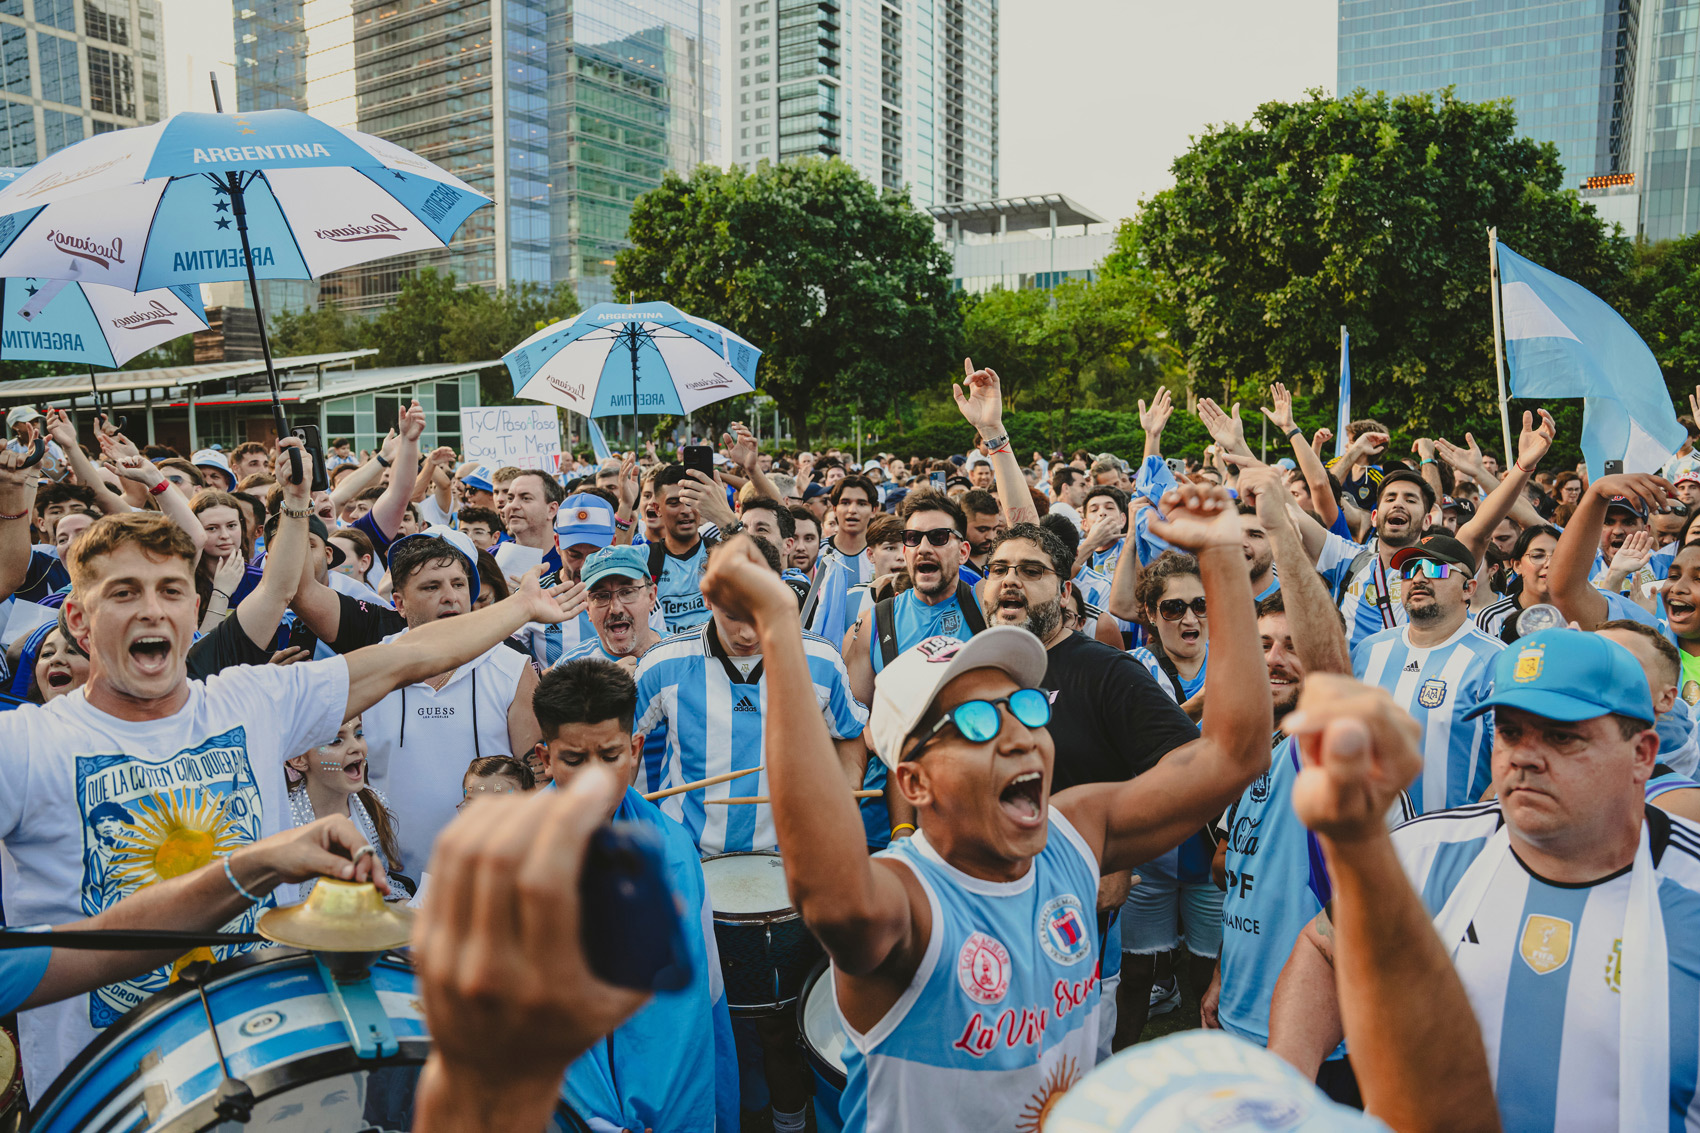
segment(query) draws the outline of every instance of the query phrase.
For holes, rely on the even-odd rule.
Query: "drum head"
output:
[[[19,1052],[15,1037],[10,1030],[0,1027],[0,1115],[8,1114],[16,1107],[22,1090],[22,1080],[19,1059]]]
[[[711,857],[701,862],[711,906],[717,919],[773,919],[775,914],[791,912],[791,905],[780,854],[772,852],[740,852]]]
[[[799,1006],[799,1027],[807,1056],[816,1069],[842,1090],[848,1077],[842,1055],[848,1041],[838,1018],[834,1001],[829,964],[823,960],[811,973],[802,993]]]

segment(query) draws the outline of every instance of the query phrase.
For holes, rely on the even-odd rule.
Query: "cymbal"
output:
[[[269,910],[258,918],[257,932],[274,942],[317,952],[380,952],[409,943],[414,911],[386,903],[371,882],[357,883],[321,877],[304,903]]]

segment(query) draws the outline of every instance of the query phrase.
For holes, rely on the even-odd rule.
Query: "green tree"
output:
[[[488,291],[481,288],[467,288],[456,293],[456,301],[447,308],[440,338],[440,348],[446,361],[467,362],[497,359],[543,326],[578,314],[581,309],[570,284],[563,280],[550,291],[530,281],[513,288]]]
[[[1257,403],[1268,380],[1333,382],[1341,324],[1351,327],[1355,397],[1401,430],[1444,431],[1496,412],[1485,228],[1496,224],[1502,241],[1543,265],[1597,291],[1609,292],[1624,275],[1629,241],[1607,234],[1591,208],[1565,189],[1557,149],[1519,136],[1509,101],[1471,104],[1446,91],[1437,95],[1389,97],[1359,92],[1334,100],[1314,91],[1305,101],[1264,104],[1250,123],[1212,128],[1175,162],[1176,185],[1149,200],[1132,235],[1159,291],[1170,328],[1198,392]]]
[[[323,303],[318,308],[299,311],[285,311],[268,321],[268,332],[274,356],[284,357],[362,349],[368,345],[371,330],[367,321],[332,303]]]
[[[376,366],[388,366],[427,364],[454,361],[445,356],[443,346],[444,332],[451,310],[462,301],[455,274],[427,267],[404,276],[396,299],[371,320],[369,326],[369,345],[377,348]]]
[[[612,282],[615,292],[662,300],[733,330],[764,350],[756,383],[789,421],[800,448],[809,444],[811,410],[861,405],[865,414],[882,411],[897,398],[932,383],[961,355],[961,316],[949,282],[950,257],[934,238],[931,218],[913,208],[906,195],[879,191],[842,161],[806,160],[749,171],[702,167],[688,180],[673,174],[635,202],[627,235],[633,246],[618,253]]]
[[[1661,364],[1668,385],[1679,407],[1686,407],[1687,397],[1700,382],[1700,289],[1700,233],[1672,241],[1636,246],[1634,264],[1619,294],[1612,297],[1618,309],[1639,332]]]

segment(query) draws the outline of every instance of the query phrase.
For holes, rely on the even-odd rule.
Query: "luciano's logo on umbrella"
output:
[[[78,171],[62,173],[54,173],[45,177],[42,181],[27,188],[22,195],[32,197],[37,196],[65,185],[97,175],[129,159],[131,155],[127,152]]]
[[[114,263],[125,264],[122,254],[123,247],[121,237],[112,237],[110,244],[104,245],[89,237],[77,236],[53,229],[46,234],[46,239],[61,251],[73,256],[91,261],[105,268],[110,268]]]
[[[345,243],[378,240],[400,240],[399,234],[410,230],[406,226],[400,225],[379,213],[372,213],[370,224],[350,224],[340,227],[315,230],[314,236],[321,240]]]
[[[684,388],[695,391],[718,389],[730,389],[733,385],[732,381],[724,375],[717,372],[709,377],[691,380],[684,384]]]
[[[132,330],[172,324],[177,314],[157,299],[153,299],[148,309],[115,317],[110,321],[115,329]]]
[[[581,402],[587,400],[587,392],[583,383],[569,383],[557,377],[550,376],[545,379],[550,386],[575,402]]]

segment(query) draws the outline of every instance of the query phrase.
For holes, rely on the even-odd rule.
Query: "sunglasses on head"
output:
[[[1027,728],[1047,726],[1051,718],[1051,705],[1048,693],[1042,689],[1028,688],[1016,691],[1007,697],[990,700],[979,699],[966,701],[949,711],[922,736],[920,741],[904,759],[911,760],[917,758],[922,749],[944,729],[953,726],[963,738],[973,743],[984,743],[996,737],[1002,729],[1002,706],[1007,706],[1011,715]]]
[[[903,544],[910,548],[918,548],[924,540],[934,547],[942,547],[952,541],[961,538],[953,527],[941,527],[924,531],[918,530],[905,530],[902,535]]]
[[[1181,599],[1165,599],[1158,603],[1158,612],[1165,621],[1179,621],[1189,609],[1200,619],[1206,618],[1206,597],[1200,596],[1189,601]]]
[[[1424,559],[1418,559],[1406,563],[1400,570],[1401,577],[1407,580],[1414,579],[1420,575],[1432,580],[1445,579],[1455,574],[1462,575],[1466,572],[1461,566]]]

